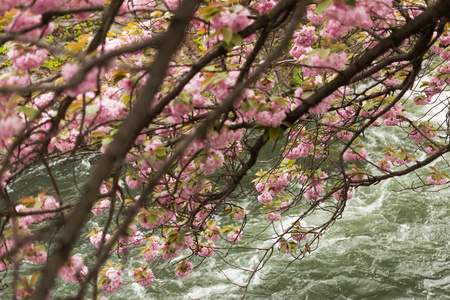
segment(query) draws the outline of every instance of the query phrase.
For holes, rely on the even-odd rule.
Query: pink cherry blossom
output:
[[[294,44],[289,52],[292,57],[297,60],[301,60],[305,58],[307,58],[307,54],[311,52],[313,49],[310,47],[305,47],[295,44]]]
[[[98,248],[100,245],[103,234],[103,231],[100,230],[95,234],[93,236],[89,237],[90,242],[96,247]],[[106,234],[104,243],[107,243],[111,238],[110,234]]]
[[[183,239],[181,243],[175,242],[173,245],[173,247],[177,250],[183,250],[189,248],[193,243],[193,239],[191,235],[185,234],[183,235]]]
[[[242,237],[242,231],[240,230],[236,230],[234,231],[233,231],[228,234],[228,238],[230,242],[239,242]]]
[[[232,30],[234,34],[244,29],[249,23],[248,17],[250,13],[247,8],[240,5],[236,5],[233,10],[226,10],[222,11],[219,15],[214,17],[211,21],[211,27],[216,30],[222,27],[229,26]]]
[[[220,228],[217,226],[213,227],[208,227],[205,232],[205,238],[212,241],[213,242],[215,242],[220,238],[221,232]]]
[[[302,157],[307,157],[309,154],[314,148],[314,144],[313,144],[310,142],[303,142],[298,145],[298,146],[294,148],[289,150],[286,155],[286,158],[290,159],[294,159]]]
[[[353,198],[353,194],[352,191],[348,190],[345,196],[345,190],[341,190],[334,193],[333,192],[333,196],[337,201],[341,201],[345,199],[349,200]]]
[[[277,174],[274,178],[270,179],[268,183],[269,183],[270,187],[269,192],[273,195],[277,195],[284,190],[288,182],[286,174]]]
[[[200,251],[198,253],[199,256],[204,257],[210,257],[212,256],[214,252],[215,246],[214,244],[210,242],[208,245],[200,247]]]
[[[320,103],[314,106],[309,108],[308,112],[312,114],[322,114],[326,112],[327,112],[335,98],[333,95],[331,95],[327,97],[323,99],[322,99]]]
[[[339,39],[345,36],[347,30],[351,29],[351,27],[349,26],[341,25],[343,24],[338,21],[332,19],[327,22],[326,28],[321,31],[320,34],[323,38],[324,37],[328,35],[331,39]]]
[[[174,10],[176,9],[181,1],[182,0],[166,0],[165,2],[169,8],[169,9]]]
[[[45,12],[52,10],[57,10],[64,5],[66,1],[64,0],[38,0],[32,1],[34,0],[22,0],[24,5],[27,6],[33,3],[33,4],[29,9],[32,13],[37,14],[42,14]]]
[[[243,208],[241,209],[237,209],[237,211],[235,215],[234,214],[234,219],[238,220],[238,221],[242,220],[243,217],[247,215],[247,211]]]
[[[263,193],[262,191],[262,194],[258,196],[258,201],[264,204],[268,203],[272,201],[272,197],[270,193],[268,191],[264,191]]]
[[[445,176],[441,176],[439,180],[436,179],[436,174],[432,174],[427,177],[427,179],[428,183],[434,185],[443,185],[447,183],[448,181],[448,180]]]
[[[338,137],[342,140],[351,140],[352,136],[353,138],[353,133],[350,131],[339,131],[337,134]]]
[[[23,126],[23,122],[19,117],[15,115],[11,115],[6,117],[2,119],[0,119],[0,139],[7,139],[17,134],[22,130]]]
[[[144,287],[147,287],[154,282],[155,278],[154,274],[153,274],[152,270],[147,267],[141,267],[133,270],[132,275],[135,279],[138,284]]]
[[[80,94],[83,94],[92,91],[96,89],[98,84],[98,74],[99,72],[97,68],[95,68],[88,71],[82,82],[75,87],[67,90],[67,92],[70,96],[75,97]],[[78,64],[71,63],[67,63],[61,67],[61,74],[65,81],[69,82],[73,77],[79,70]]]
[[[26,215],[28,216],[23,216],[18,218],[18,226],[21,229],[26,228],[31,224],[33,223],[33,219],[31,215]],[[28,210],[27,207],[21,204],[15,206],[15,211],[18,212],[25,212]],[[17,220],[17,219],[11,218],[10,221],[11,224],[14,224],[15,220]]]
[[[35,246],[30,246],[30,247],[26,253],[24,259],[29,261],[41,264],[45,262],[47,259],[47,252],[43,250],[37,250],[33,247]]]
[[[366,148],[362,147],[361,147],[358,152],[352,149],[348,149],[344,152],[343,157],[344,160],[353,162],[354,161],[363,161],[368,158],[368,154]]]
[[[267,217],[267,220],[270,221],[280,220],[281,218],[281,214],[279,212],[275,212],[273,211],[269,213]]]
[[[435,148],[437,147],[430,145],[425,147],[425,151],[428,155],[432,155],[439,151],[439,148]]]
[[[324,189],[322,185],[316,184],[312,184],[314,185],[309,185],[304,195],[307,200],[318,200],[324,191]]]
[[[367,11],[373,16],[378,16],[376,17],[384,18],[391,12],[393,3],[392,4],[392,0],[362,0],[361,3],[365,6]]]
[[[334,2],[333,5],[328,6],[325,10],[324,13],[325,18],[338,21],[342,24],[347,26],[356,27],[360,27],[365,29],[370,28],[373,24],[369,14],[367,12],[365,7],[357,4],[355,8],[345,4],[343,4],[340,2]]]
[[[291,234],[292,239],[293,239],[298,242],[301,242],[299,241],[303,240],[307,239],[308,236],[307,233],[303,232],[296,232]]]
[[[225,160],[223,153],[223,152],[214,149],[210,149],[209,155],[208,156],[205,160],[205,161],[201,163],[201,167],[200,167],[205,173],[206,174],[211,174],[215,172],[218,169],[222,167]]]
[[[382,172],[384,172],[389,171],[392,167],[392,161],[391,163],[390,159],[384,159],[377,162],[377,169]]]
[[[289,244],[285,242],[280,242],[278,245],[278,246],[280,250],[280,253],[286,254],[291,253],[293,253],[293,250],[288,246]],[[281,250],[282,248],[283,249],[283,250]],[[285,248],[284,245],[285,246],[286,246]]]
[[[125,0],[120,8],[120,11],[123,12],[141,10],[145,10],[153,8],[156,4],[157,3],[153,0]]]
[[[309,6],[307,8],[307,18],[314,24],[319,25],[323,23],[324,21],[324,17],[323,15],[319,15],[315,14],[315,10],[313,7]]]
[[[308,47],[312,46],[317,40],[318,38],[315,33],[315,28],[312,26],[303,26],[302,29],[294,34],[294,43],[299,46]]]
[[[397,102],[394,106],[389,109],[386,113],[381,116],[384,120],[384,123],[389,126],[394,126],[400,123],[401,119],[396,116],[402,116],[406,117],[407,116],[406,112],[402,111],[402,105],[398,103]]]
[[[38,67],[44,64],[47,58],[48,51],[46,49],[42,49],[34,47],[27,51],[23,49],[12,48],[7,54],[8,57],[11,61],[13,65],[16,69],[24,71],[33,69]]]
[[[54,99],[54,93],[52,92],[48,92],[50,93],[45,93],[41,95],[38,97],[34,98],[34,103],[37,108],[42,108],[46,106],[51,103]]]
[[[395,163],[399,165],[405,165],[414,161],[414,158],[410,156],[404,156],[403,158],[400,156],[398,156],[391,159],[392,162]]]
[[[105,275],[106,279],[100,287],[102,290],[110,294],[111,294],[115,293],[122,284],[122,279],[123,273],[121,269],[119,268],[110,267],[106,270]]]
[[[192,270],[194,266],[193,263],[189,262],[188,263],[185,259],[178,264],[176,266],[175,271],[176,269],[175,275],[179,277],[186,278],[190,276],[189,270],[190,271]]]
[[[270,10],[276,5],[276,1],[272,0],[266,0],[264,1],[260,1],[254,4],[253,3],[253,7],[260,13],[258,14],[264,14],[268,12]]]
[[[280,109],[273,111],[263,111],[256,113],[255,118],[257,122],[263,125],[270,127],[278,127],[282,122],[286,116],[285,111],[283,110],[278,110]]]
[[[106,200],[101,200],[98,204],[94,206],[91,210],[94,215],[98,215],[105,211],[106,209],[110,207],[110,200]]]
[[[82,277],[87,275],[87,269],[85,265],[83,265],[83,260],[80,256],[76,255],[75,255],[71,257],[69,261],[58,269],[58,273],[61,277],[63,281],[68,282],[78,283],[79,281]]]
[[[422,126],[420,129],[422,133],[420,133],[414,128],[412,128],[409,134],[409,137],[415,141],[417,142],[427,139],[422,135],[425,135],[429,137],[429,138],[433,138],[437,136],[437,132],[431,127],[427,126]]]
[[[26,11],[22,11],[17,14],[12,22],[5,26],[5,31],[16,32],[40,23],[41,23],[42,15],[35,15]],[[47,35],[51,34],[55,28],[54,22],[50,22],[49,24],[32,30],[22,35],[31,39],[38,39]]]

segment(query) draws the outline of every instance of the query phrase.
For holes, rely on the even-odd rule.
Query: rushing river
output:
[[[343,215],[320,241],[319,248],[300,261],[295,262],[285,269],[291,259],[290,255],[276,253],[262,271],[252,279],[244,299],[450,299],[450,208],[447,191],[435,188],[425,193],[420,190],[406,189],[418,177],[411,175],[383,182],[375,186],[357,189],[354,199],[349,200]],[[236,284],[245,284],[249,274],[217,259],[207,259],[185,279],[176,279],[162,284],[156,282],[146,289],[136,284],[123,285],[110,299],[240,299],[245,291]],[[18,196],[26,191],[21,187],[26,186],[27,191],[38,191],[44,186],[51,187],[51,183],[40,179],[45,170],[41,168],[23,176],[12,185],[11,196]],[[63,194],[76,196],[77,192],[74,187],[70,163],[57,163],[51,165]],[[226,259],[241,267],[254,267],[258,262],[261,254],[255,250],[243,251],[232,252]],[[395,141],[397,134],[373,129],[373,133],[365,143],[373,146]],[[76,160],[76,172],[81,178],[87,176],[95,159]],[[59,282],[60,286],[53,295],[57,296],[67,295],[78,286]],[[262,222],[247,223],[246,230],[257,232]],[[135,265],[140,263],[129,257],[129,263]],[[170,279],[174,274],[162,274],[163,278]],[[130,279],[125,271],[125,280]]]

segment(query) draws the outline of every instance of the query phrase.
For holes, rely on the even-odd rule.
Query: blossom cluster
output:
[[[260,53],[255,41],[265,39],[259,30],[268,25],[253,21],[272,17],[271,10],[280,0],[254,0],[246,7],[233,1],[203,1],[184,33],[184,39],[161,74],[152,72],[161,39],[175,18],[173,12],[182,2],[178,0],[125,0],[114,20],[114,28],[88,57],[83,53],[94,40],[86,30],[63,48],[58,45],[46,46],[45,42],[58,37],[54,24],[41,15],[49,10],[90,8],[56,20],[64,27],[64,18],[89,19],[91,6],[104,6],[104,0],[40,0],[0,1],[0,13],[4,13],[5,33],[20,33],[5,49],[12,66],[11,73],[0,78],[0,86],[8,91],[0,95],[1,156],[5,158],[0,184],[4,189],[32,165],[39,165],[44,159],[89,152],[118,159],[112,176],[103,181],[90,208],[92,224],[100,224],[88,234],[88,249],[94,253],[113,240],[109,254],[123,261],[130,256],[144,264],[137,268],[107,263],[97,275],[99,290],[113,295],[123,284],[135,283],[147,288],[169,268],[176,277],[187,278],[193,272],[195,256],[206,259],[253,235],[246,233],[245,223],[255,217],[272,229],[289,218],[298,219],[271,238],[280,253],[306,255],[329,225],[301,227],[302,218],[321,209],[340,214],[345,202],[355,197],[355,188],[381,175],[387,177],[399,167],[406,171],[420,156],[429,157],[446,151],[444,123],[407,113],[409,102],[431,108],[450,83],[450,35],[435,33],[435,41],[428,55],[444,60],[419,87],[413,86],[410,98],[400,99],[396,91],[412,68],[410,62],[391,63],[381,70],[377,70],[392,54],[388,51],[347,81],[349,86],[326,90],[333,79],[345,77],[344,69],[360,59],[363,53],[405,24],[405,12],[414,19],[421,9],[406,8],[401,12],[392,6],[392,0],[364,0],[331,2],[322,13],[313,4],[307,7],[307,18],[302,19],[281,57],[260,73],[256,73],[284,37],[285,28],[271,27]],[[0,269],[6,271],[17,258],[40,265],[47,261],[47,249],[40,243],[32,242],[34,229],[44,227],[54,219],[63,220],[72,208],[63,195],[51,196],[50,192],[13,202],[0,248]],[[408,147],[387,146],[382,152],[371,151],[364,143],[370,130],[383,130],[387,127],[409,141]],[[64,282],[79,284],[89,272],[80,255],[74,254],[57,272]],[[55,53],[71,54],[71,60],[58,67],[54,77],[46,77],[40,68]],[[148,100],[141,112],[146,118],[123,135],[124,121],[144,100]],[[253,180],[255,189],[233,193],[251,174],[252,166],[265,158]],[[449,181],[446,173],[434,170],[421,184],[444,185]],[[113,141],[123,137],[129,152],[117,154]],[[128,47],[134,49],[103,61],[104,56]],[[313,208],[303,215],[289,209],[304,205]],[[21,297],[32,296],[31,287],[15,291]],[[234,100],[230,96],[242,84],[246,85]],[[159,79],[162,84],[151,93],[146,94]],[[410,51],[405,42],[396,51]],[[316,97],[324,87],[327,96]],[[136,214],[124,219],[124,211]],[[117,28],[132,19],[121,31]]]
[[[120,267],[113,267],[110,263],[102,272],[102,277],[100,278],[100,282],[99,287],[105,292],[112,294],[116,292],[118,288],[119,289],[123,282],[123,273]]]
[[[144,287],[148,287],[151,283],[152,284],[155,279],[155,277],[152,271],[152,270],[145,266],[140,266],[142,267],[133,270],[132,275],[135,279],[138,284]]]
[[[61,277],[63,281],[70,283],[70,282],[74,283],[78,283],[83,277],[87,275],[88,271],[86,266],[83,264],[83,260],[80,256],[76,255],[73,255],[67,263],[59,268],[58,273]]]
[[[177,264],[176,269],[175,275],[179,277],[187,278],[190,275],[189,271],[193,270],[194,264],[185,260],[184,260]]]
[[[232,32],[236,33],[240,31],[246,27],[249,23],[248,17],[250,13],[247,8],[240,5],[236,5],[231,11],[227,9],[221,12],[218,16],[214,17],[211,21],[211,27],[216,30],[222,27],[227,27],[231,28]]]
[[[18,49],[14,48],[10,50],[7,54],[8,57],[11,61],[13,65],[16,69],[24,71],[36,68],[44,64],[47,59],[48,50],[44,49],[40,49],[34,46],[31,50]]]
[[[322,73],[327,73],[342,70],[345,66],[347,59],[347,55],[344,51],[340,53],[330,53],[325,60],[318,54],[313,55],[309,57],[309,67],[304,68],[303,73],[307,76],[312,77],[318,75]]]

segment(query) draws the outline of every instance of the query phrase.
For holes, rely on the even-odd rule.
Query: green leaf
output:
[[[267,103],[263,104],[258,107],[258,112],[266,111],[270,110],[270,105]]]
[[[333,0],[322,0],[321,3],[318,4],[315,11],[316,14],[319,15],[323,13],[325,9],[333,3]]]
[[[231,28],[227,26],[222,29],[222,34],[225,43],[230,44],[231,41],[233,37],[233,33]]]
[[[106,280],[107,278],[103,276],[102,276],[98,282],[98,287],[102,286],[102,285]]]
[[[273,97],[270,97],[270,101],[272,101],[282,106],[287,106],[289,103],[289,101],[282,97],[275,96],[271,96]]]
[[[350,6],[356,6],[356,0],[345,0],[344,3]]]
[[[269,137],[271,141],[273,141],[277,139],[282,136],[284,131],[283,130],[279,128],[275,128],[271,127],[270,129],[269,127]]]
[[[115,71],[111,79],[112,80],[117,84],[119,81],[127,77],[128,71],[119,69]]]
[[[329,55],[331,51],[328,47],[327,49],[322,50],[320,53],[320,57],[324,60],[326,60]]]
[[[219,155],[215,154],[211,154],[211,156],[219,162],[223,161],[222,160],[222,159]]]
[[[234,33],[231,40],[232,44],[237,45],[241,45],[243,41],[241,36],[239,34],[235,33],[235,35]]]
[[[151,214],[147,216],[147,221],[150,222],[150,223],[155,225],[157,223],[156,218],[157,217],[153,214]]]
[[[158,158],[162,158],[166,157],[166,151],[163,149],[159,148],[155,150],[155,153]]]
[[[17,106],[15,109],[16,111],[24,113],[28,118],[34,118],[39,112],[39,111],[33,108],[25,106]]]
[[[292,124],[286,121],[283,121],[282,124],[283,125],[287,127],[292,129],[295,128],[295,125]]]
[[[312,91],[306,91],[308,92],[304,92],[302,96],[302,99],[306,99],[311,96],[314,92]]]
[[[320,48],[316,48],[318,49],[314,49],[308,53],[308,55],[309,57],[319,53],[323,50]]]
[[[188,105],[192,104],[192,99],[191,95],[187,92],[185,91],[180,92],[180,95],[179,95],[182,102]]]
[[[342,43],[339,43],[331,45],[331,48],[336,51],[337,50],[339,51],[348,49],[349,48],[346,44]]]
[[[46,251],[46,250],[45,246],[41,245],[37,245],[39,246],[35,246],[34,249],[38,251]]]
[[[110,144],[112,140],[112,138],[108,137],[107,137],[103,139],[102,142],[102,146],[106,146]]]
[[[226,42],[222,44],[223,48],[227,51],[229,52],[232,51],[233,47],[233,44],[229,43],[226,43]]]
[[[330,160],[334,162],[338,162],[339,160],[339,154],[338,152],[333,150],[334,151],[329,151],[328,156]]]
[[[184,235],[179,235],[177,238],[177,243],[182,244],[184,239]]]
[[[203,9],[199,12],[199,15],[203,20],[208,21],[209,21],[214,17],[221,11],[219,7],[213,6],[209,6]]]
[[[241,107],[241,109],[244,113],[249,111],[253,108],[252,107],[249,102],[250,101],[245,101],[243,102],[242,103],[240,109]]]

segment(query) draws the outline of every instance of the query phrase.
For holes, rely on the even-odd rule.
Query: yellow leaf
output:
[[[34,286],[35,282],[36,282],[40,274],[40,271],[36,271],[33,275],[30,281],[30,285],[33,286]]]
[[[58,78],[56,81],[55,79],[55,84],[58,85],[62,84],[64,82],[64,78],[62,77]]]
[[[127,30],[135,29],[138,24],[137,22],[130,22],[132,23],[128,23],[126,27],[123,28],[124,31],[129,31]]]

